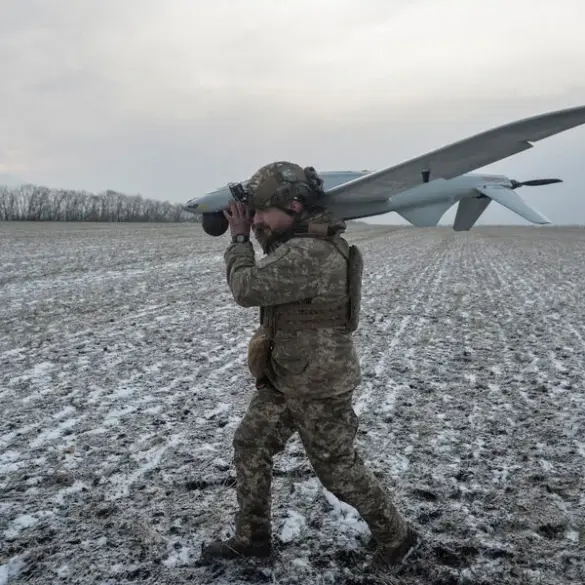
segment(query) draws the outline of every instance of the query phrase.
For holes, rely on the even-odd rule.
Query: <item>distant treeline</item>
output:
[[[0,221],[75,221],[98,222],[172,222],[199,221],[198,217],[185,211],[181,205],[144,198],[140,195],[126,195],[110,190],[97,194],[82,191],[63,189],[53,189],[41,186],[27,184],[14,187],[0,186]]]

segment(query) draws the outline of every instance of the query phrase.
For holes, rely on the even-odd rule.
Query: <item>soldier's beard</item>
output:
[[[268,253],[275,244],[282,240],[284,240],[289,231],[289,230],[284,231],[274,230],[266,224],[263,223],[253,226],[254,234],[264,253]]]

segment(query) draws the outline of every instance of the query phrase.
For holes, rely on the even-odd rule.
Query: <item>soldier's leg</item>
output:
[[[246,541],[254,534],[271,534],[271,492],[273,456],[282,451],[295,430],[292,419],[283,395],[266,385],[258,390],[252,398],[246,413],[234,435],[234,459],[237,481],[237,497],[239,508],[236,524],[236,535]]]
[[[226,542],[216,541],[202,550],[202,559],[219,556],[228,557],[251,555],[264,556],[270,552],[271,530],[271,487],[273,460],[274,455],[283,450],[288,440],[295,431],[287,405],[282,395],[268,386],[258,388],[251,400],[246,413],[235,432],[233,440],[237,484],[236,490],[239,509],[236,515],[236,535]]]
[[[351,394],[346,396],[320,400],[289,401],[289,406],[308,456],[316,474],[325,487],[341,500],[355,508],[367,523],[374,537],[379,544],[390,549],[400,546],[410,536],[407,524],[391,501],[385,490],[354,448],[354,442],[358,426],[358,418],[353,409],[351,402]]]

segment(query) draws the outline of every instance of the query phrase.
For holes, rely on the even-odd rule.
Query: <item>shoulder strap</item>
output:
[[[337,251],[349,262],[349,249],[346,250],[345,247],[341,246],[335,237],[335,231],[332,227],[325,224],[314,223],[310,223],[305,227],[306,231],[299,231],[294,233],[293,237],[310,237],[322,240],[327,242],[334,246]]]

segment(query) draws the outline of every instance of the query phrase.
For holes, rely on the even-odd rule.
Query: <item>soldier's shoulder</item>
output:
[[[343,257],[344,253],[339,251],[339,245],[336,246],[331,240],[317,237],[300,237],[289,240],[286,244],[289,260],[303,264],[309,264],[322,267],[329,266],[345,266],[345,262]]]
[[[334,249],[335,242],[330,239],[320,237],[306,236],[292,238],[287,243],[292,249],[296,249],[300,251],[306,251],[319,252],[326,255],[331,253]],[[343,245],[341,246],[347,245],[344,240],[336,243]]]

